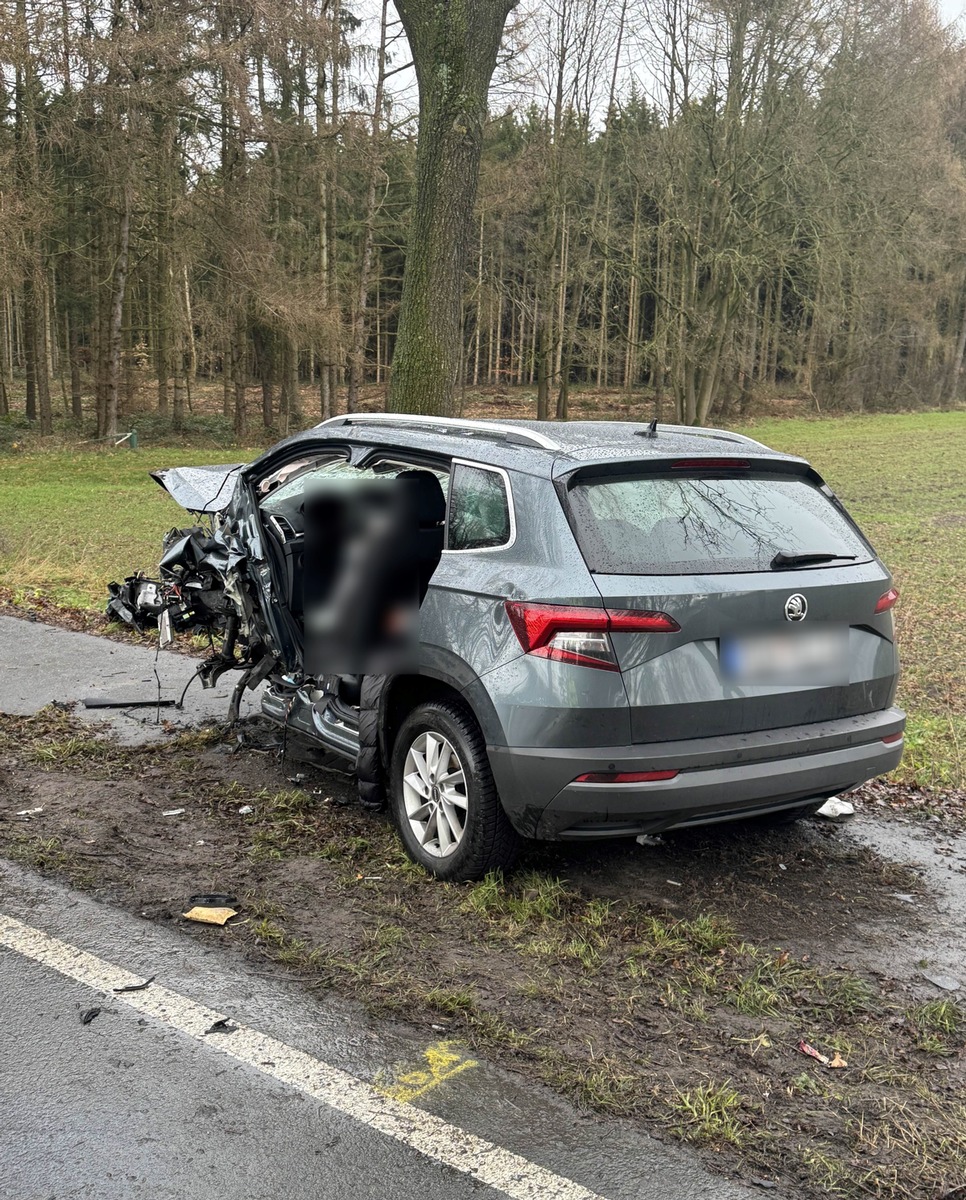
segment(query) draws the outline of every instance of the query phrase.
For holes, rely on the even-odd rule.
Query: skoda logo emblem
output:
[[[801,594],[796,593],[788,597],[785,603],[784,610],[786,619],[793,622],[803,621],[806,616],[808,607],[806,598]]]

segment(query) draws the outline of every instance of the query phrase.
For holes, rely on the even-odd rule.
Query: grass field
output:
[[[745,431],[776,448],[808,457],[843,499],[894,572],[902,594],[897,613],[904,670],[900,698],[911,718],[902,778],[925,785],[966,785],[966,412],[760,422]],[[256,450],[163,448],[9,453],[0,454],[0,582],[17,599],[38,591],[59,606],[99,610],[104,603],[106,583],[139,568],[152,571],[163,531],[185,520],[183,511],[147,477],[147,470],[174,465],[240,461],[254,456]]]
[[[257,450],[219,450],[176,447],[132,451],[123,449],[74,452],[57,451],[0,456],[0,584],[18,593],[38,589],[60,606],[101,609],[109,580],[124,578],[135,569],[155,571],[163,533],[172,526],[190,523],[185,513],[146,473],[169,466],[241,461],[255,456]]]
[[[747,432],[778,449],[807,457],[844,501],[895,576],[901,595],[896,614],[903,674],[898,699],[911,716],[900,778],[926,785],[963,787],[966,777],[966,412],[914,414],[760,423]]]

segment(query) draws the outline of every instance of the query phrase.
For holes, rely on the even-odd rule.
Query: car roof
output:
[[[669,457],[763,457],[793,461],[803,461],[778,452],[744,435],[719,429],[618,421],[585,421],[481,420],[375,413],[358,413],[332,418],[287,440],[291,445],[324,437],[356,444],[435,453],[547,477],[578,467],[624,460],[651,460]]]

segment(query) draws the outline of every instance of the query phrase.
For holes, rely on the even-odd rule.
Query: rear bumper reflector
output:
[[[591,772],[580,775],[573,781],[577,783],[612,784],[641,783],[663,781],[673,779],[680,773],[676,770],[658,770],[654,771],[624,772]]]

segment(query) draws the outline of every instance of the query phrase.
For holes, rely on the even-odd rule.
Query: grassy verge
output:
[[[0,582],[18,601],[37,593],[56,606],[95,610],[104,608],[107,583],[141,569],[151,572],[156,566],[163,532],[191,519],[148,475],[148,471],[171,466],[244,461],[256,452],[175,447],[140,451],[104,450],[38,452],[0,456]]]

